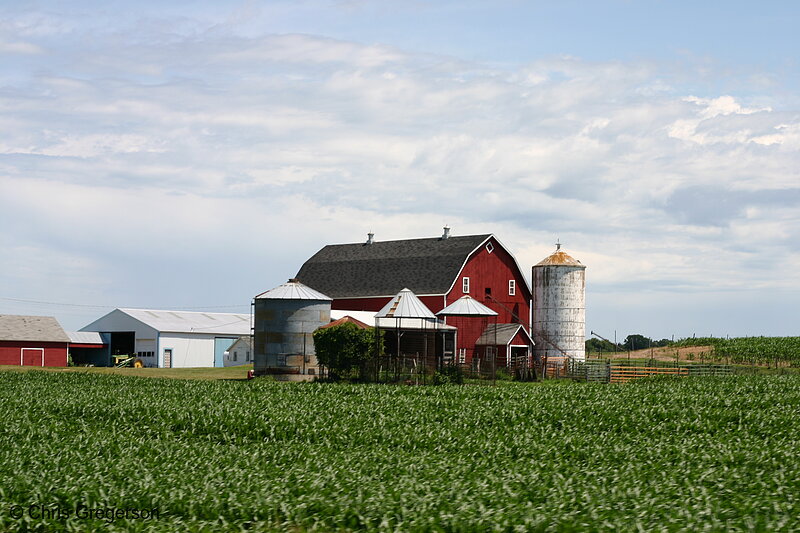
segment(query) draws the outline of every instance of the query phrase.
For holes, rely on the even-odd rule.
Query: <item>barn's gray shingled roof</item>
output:
[[[393,296],[406,287],[418,295],[444,294],[448,291],[470,253],[492,235],[459,236],[388,241],[376,241],[371,244],[362,243],[331,245],[326,246],[305,262],[296,276],[302,283],[333,298],[345,298],[375,296]]]
[[[68,343],[71,340],[54,317],[40,316],[8,315],[0,315],[0,340],[5,341],[24,341]]]

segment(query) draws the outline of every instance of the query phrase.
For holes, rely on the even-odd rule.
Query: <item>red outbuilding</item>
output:
[[[55,318],[40,316],[0,315],[0,365],[15,365],[45,367],[67,366],[67,355],[70,339]]]
[[[371,233],[366,243],[327,245],[305,262],[296,276],[300,282],[333,298],[332,309],[377,312],[394,296],[404,288],[410,289],[434,314],[465,295],[469,295],[499,314],[495,317],[447,316],[446,323],[457,328],[457,338],[453,353],[447,354],[461,364],[469,364],[496,353],[498,365],[503,366],[513,357],[530,357],[533,342],[529,334],[531,290],[514,256],[494,235],[451,236],[447,227],[441,237],[377,242]]]

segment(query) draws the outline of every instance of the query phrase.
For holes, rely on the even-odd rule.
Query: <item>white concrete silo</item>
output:
[[[557,250],[532,268],[533,295],[532,312],[532,333],[536,344],[534,350],[537,360],[562,358],[566,355],[581,361],[585,360],[585,265],[561,250],[561,245],[557,244]]]

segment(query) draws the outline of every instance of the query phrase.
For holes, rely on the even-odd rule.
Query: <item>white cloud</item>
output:
[[[656,63],[586,62],[573,57],[554,58],[522,66],[496,67],[310,35],[261,35],[251,38],[210,31],[170,34],[162,40],[136,42],[131,35],[98,34],[96,42],[74,41],[55,24],[39,34],[28,24],[8,42],[31,42],[60,35],[72,45],[55,51],[48,69],[27,72],[25,82],[0,94],[4,135],[0,145],[0,234],[13,249],[53,250],[54,257],[81,257],[95,277],[112,285],[128,278],[132,293],[147,294],[152,284],[172,302],[205,278],[223,276],[229,292],[246,297],[294,274],[302,261],[325,243],[359,241],[371,228],[379,239],[436,235],[446,222],[459,234],[493,232],[512,248],[526,269],[549,253],[557,236],[589,267],[591,284],[608,292],[734,290],[747,286],[800,289],[795,274],[800,233],[796,206],[788,203],[800,189],[800,120],[797,113],[759,104],[759,96],[730,94],[697,97],[682,91]],[[188,274],[166,286],[163,263]],[[230,264],[229,252],[252,256],[246,267]],[[53,272],[37,274],[40,284],[51,283]],[[774,260],[754,267],[765,253]],[[20,277],[5,266],[6,277]],[[78,288],[89,282],[69,280]]]
[[[8,42],[0,41],[0,55],[5,54],[11,54],[32,55],[45,53],[41,47],[31,43],[22,41]]]
[[[339,40],[327,39],[305,35],[274,35],[241,42],[240,46],[223,51],[209,54],[208,60],[215,64],[224,64],[227,68],[232,64],[243,64],[250,68],[264,63],[297,64],[341,63],[358,68],[375,68],[402,60],[404,55],[392,50],[388,47],[376,45],[363,46]]]
[[[60,135],[53,132],[44,131],[40,142],[46,142],[46,146],[13,146],[0,143],[0,154],[20,154],[43,155],[57,157],[69,157],[90,158],[115,154],[127,154],[141,152],[149,152],[156,153],[166,151],[160,145],[159,139],[151,139],[142,135],[127,135],[101,134],[79,135]]]

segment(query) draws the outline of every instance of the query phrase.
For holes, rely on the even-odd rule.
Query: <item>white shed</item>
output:
[[[241,337],[229,347],[225,353],[224,362],[224,367],[245,365],[253,363],[251,336]]]
[[[224,354],[240,337],[248,337],[251,333],[249,314],[216,313],[118,308],[81,329],[80,331],[94,331],[107,334],[110,341],[110,355],[135,355],[143,360],[146,367],[224,367]]]

